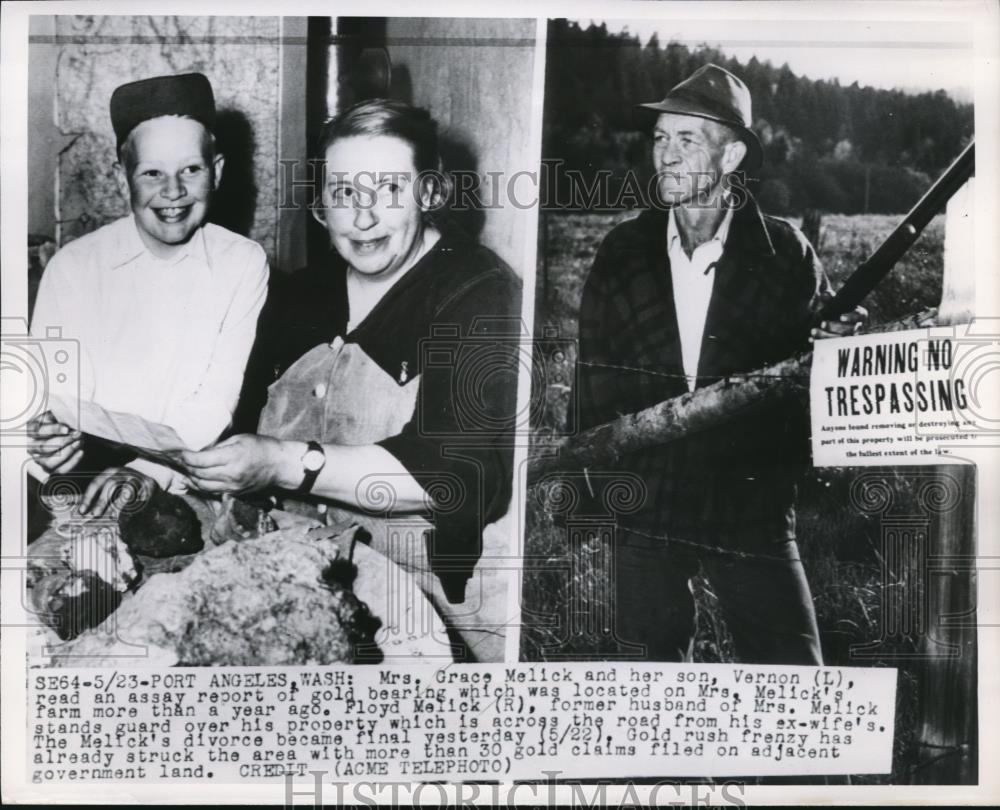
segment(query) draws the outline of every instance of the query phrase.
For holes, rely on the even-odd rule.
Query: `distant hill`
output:
[[[765,163],[751,187],[767,210],[781,214],[797,214],[810,207],[843,214],[904,212],[958,154],[973,134],[973,105],[957,102],[943,90],[915,94],[799,77],[786,64],[780,67],[752,58],[745,64],[711,47],[690,48],[678,43],[661,44],[656,35],[644,46],[635,34],[609,32],[605,24],[582,28],[575,22],[552,20],[549,24],[542,156],[591,179],[600,168],[612,172],[612,199],[630,169],[638,172],[643,184],[651,173],[649,136],[638,127],[633,104],[663,97],[668,89],[702,65],[712,61],[740,76],[752,91],[755,129],[765,147]],[[547,188],[548,199],[557,200],[559,189]]]

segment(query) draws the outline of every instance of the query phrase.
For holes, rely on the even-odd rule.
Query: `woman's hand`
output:
[[[257,435],[242,434],[230,438],[214,447],[198,452],[186,451],[181,454],[181,461],[193,486],[205,492],[236,494],[271,488],[294,492],[305,476],[302,459],[308,445],[301,441],[284,441]],[[312,496],[336,501],[361,510],[379,509],[379,503],[372,504],[367,494],[376,482],[382,481],[393,494],[393,511],[421,511],[427,508],[428,496],[422,487],[393,455],[379,445],[342,446],[326,444],[324,448],[327,461],[311,489]]]
[[[241,493],[265,489],[281,485],[283,465],[288,461],[287,443],[269,437],[247,434],[240,434],[232,437],[208,449],[196,452],[187,450],[181,454],[181,460],[193,485],[201,491],[213,493]]]
[[[82,444],[82,434],[57,421],[49,410],[31,420],[28,425],[28,432],[30,440],[28,451],[32,458],[46,471],[53,474],[66,474],[76,467],[83,455]]]
[[[101,517],[110,509],[115,513],[128,509],[133,510],[138,508],[154,494],[158,485],[152,478],[136,470],[126,467],[112,467],[103,471],[96,476],[85,491],[79,504],[79,513],[86,516]]]

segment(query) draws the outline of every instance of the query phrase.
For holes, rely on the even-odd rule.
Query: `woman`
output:
[[[277,492],[280,508],[320,515],[328,522],[354,520],[369,529],[374,547],[411,571],[464,645],[454,651],[465,660],[500,660],[502,655],[504,592],[499,570],[484,571],[481,564],[483,528],[506,513],[511,491],[513,429],[516,395],[520,289],[516,275],[491,251],[438,223],[437,214],[447,201],[448,183],[441,169],[435,124],[427,112],[399,102],[377,99],[359,103],[329,123],[321,135],[322,192],[313,214],[326,229],[333,247],[321,288],[313,286],[301,308],[325,311],[329,331],[297,324],[298,334],[314,334],[326,341],[303,354],[270,388],[256,434],[239,434],[205,451],[184,453],[183,461],[194,487],[209,493]],[[507,540],[500,537],[497,551],[486,556],[503,556]]]

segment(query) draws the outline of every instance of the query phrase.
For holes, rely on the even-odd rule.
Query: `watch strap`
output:
[[[304,469],[304,477],[302,482],[296,490],[297,494],[306,494],[311,491],[319,474],[325,465],[322,465],[315,470]],[[308,441],[306,454],[316,451],[325,456],[322,446],[317,441]]]

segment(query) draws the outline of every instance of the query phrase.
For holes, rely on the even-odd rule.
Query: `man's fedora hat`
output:
[[[750,92],[742,80],[723,68],[712,63],[703,66],[673,88],[661,102],[639,104],[637,107],[659,113],[669,113],[699,117],[719,122],[733,128],[747,147],[747,153],[741,165],[742,169],[751,170],[758,168],[763,163],[763,149],[757,136],[750,128],[752,121]]]
[[[119,150],[131,131],[143,121],[162,116],[171,115],[190,117],[202,123],[209,131],[213,129],[216,111],[212,87],[207,77],[199,73],[159,76],[123,84],[112,93],[110,104],[110,114]]]

